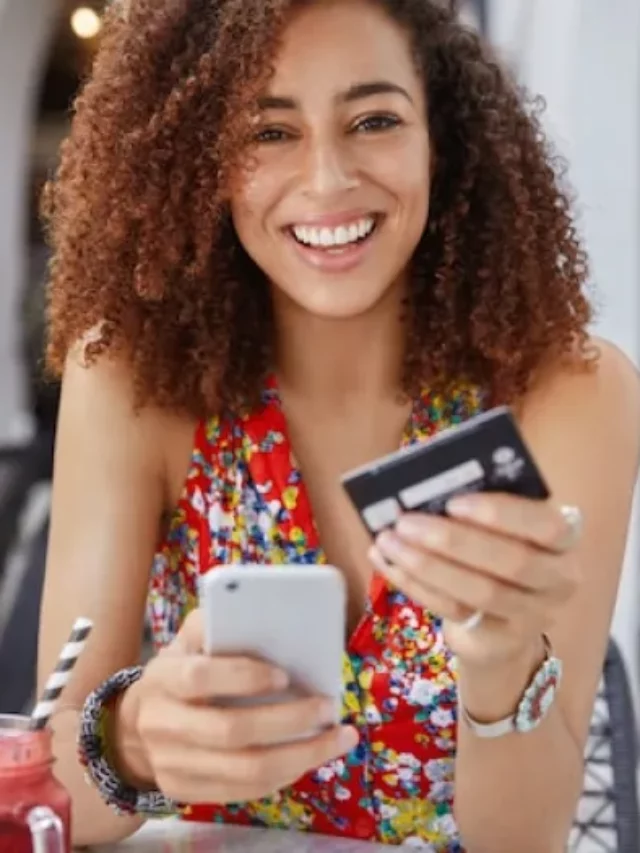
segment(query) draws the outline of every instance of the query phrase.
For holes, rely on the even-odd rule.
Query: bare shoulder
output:
[[[557,443],[564,444],[569,439],[576,454],[580,447],[589,446],[594,453],[610,451],[615,456],[624,456],[631,467],[636,468],[640,451],[640,376],[634,364],[616,345],[603,339],[593,338],[590,343],[597,356],[588,366],[558,365],[546,372],[523,401],[521,414],[523,430],[532,438],[555,435]]]
[[[64,456],[69,450],[76,457],[84,450],[105,456],[125,460],[132,474],[134,469],[145,475],[146,481],[155,480],[170,504],[172,499],[174,470],[184,467],[184,457],[193,435],[194,423],[188,416],[150,405],[136,407],[133,374],[124,358],[102,356],[88,365],[78,350],[69,354],[63,377],[57,455]]]
[[[134,401],[134,384],[131,372],[125,359],[106,355],[99,357],[95,362],[87,363],[78,351],[72,351],[67,358],[62,382],[63,404],[66,410],[72,410],[75,416],[90,416],[97,427],[109,425],[117,420],[120,427],[127,427],[132,431],[148,431],[161,428],[161,413],[156,409],[150,407],[137,410]]]

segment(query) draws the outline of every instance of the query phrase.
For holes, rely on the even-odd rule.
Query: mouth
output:
[[[380,229],[385,215],[378,213],[371,213],[333,227],[310,225],[294,224],[284,229],[293,242],[304,260],[317,269],[333,272],[342,272],[360,263],[373,239]]]
[[[294,224],[287,229],[292,238],[302,247],[334,253],[343,252],[351,247],[364,243],[372,237],[382,218],[382,214],[372,214],[335,227],[298,225]]]

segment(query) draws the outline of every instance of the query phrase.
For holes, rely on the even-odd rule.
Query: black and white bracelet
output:
[[[119,815],[131,815],[170,816],[180,813],[179,805],[170,800],[159,791],[140,791],[124,782],[117,774],[109,760],[109,746],[106,734],[110,703],[140,679],[144,669],[138,666],[119,671],[100,685],[86,700],[81,713],[78,740],[78,752],[80,763],[84,767],[87,780],[99,793],[103,800]]]

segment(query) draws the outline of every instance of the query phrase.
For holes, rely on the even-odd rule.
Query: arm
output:
[[[581,577],[577,592],[559,612],[550,634],[556,654],[564,661],[564,681],[555,705],[543,726],[530,734],[493,740],[478,739],[461,724],[456,771],[456,813],[470,853],[499,853],[516,850],[522,853],[559,853],[563,850],[583,783],[583,751],[607,642],[623,557],[638,462],[640,431],[640,389],[635,371],[617,351],[603,343],[601,359],[595,375],[560,374],[530,397],[523,411],[522,428],[550,484],[555,501],[580,506],[585,516],[585,530],[575,558]],[[467,710],[477,719],[496,720],[512,713],[532,672],[541,659],[538,647],[528,649],[518,658],[487,673],[463,666],[459,676]]]
[[[74,843],[85,844],[118,840],[132,833],[142,821],[118,818],[86,783],[76,756],[77,715],[88,693],[115,671],[139,662],[149,572],[157,539],[164,498],[160,417],[151,411],[134,416],[129,380],[123,368],[105,360],[87,370],[71,355],[64,376],[56,453],[51,529],[39,637],[39,690],[50,672],[75,618],[82,615],[94,620],[94,631],[52,722],[57,773],[74,800]]]

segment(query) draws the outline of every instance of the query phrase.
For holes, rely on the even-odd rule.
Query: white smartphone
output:
[[[322,695],[335,701],[335,724],[339,723],[341,714],[346,615],[346,588],[343,576],[335,567],[326,565],[237,565],[217,566],[200,579],[199,594],[204,620],[205,652],[209,654],[246,655],[268,661],[289,674],[292,686],[282,693],[250,699],[242,698],[224,700],[226,707],[280,702],[303,695]]]

